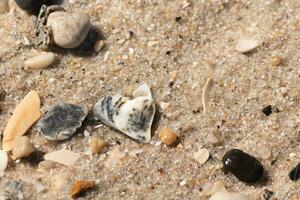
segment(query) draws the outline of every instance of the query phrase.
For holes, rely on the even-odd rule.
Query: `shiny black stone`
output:
[[[225,171],[230,171],[233,175],[241,181],[248,183],[254,183],[258,181],[263,175],[264,169],[262,165],[257,159],[250,155],[238,149],[233,149],[229,151],[223,156],[222,160],[224,167]]]
[[[289,178],[293,181],[297,181],[300,177],[300,163],[298,163],[297,166],[292,169],[289,174]]]
[[[38,11],[41,7],[42,5],[46,3],[47,0],[15,0],[15,1],[20,8],[27,11]]]
[[[272,112],[272,106],[270,105],[267,106],[262,109],[262,112],[267,116],[269,116]]]

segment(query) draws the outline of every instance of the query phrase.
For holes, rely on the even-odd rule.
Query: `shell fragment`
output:
[[[130,137],[144,143],[149,143],[151,138],[151,127],[153,120],[155,112],[155,107],[154,103],[149,86],[146,84],[141,84],[133,93],[134,99],[130,99],[119,94],[112,96],[106,96],[99,100],[94,107],[94,112],[97,118],[101,120],[105,124],[116,129]]]
[[[16,108],[6,127],[4,131],[3,142],[3,150],[8,151],[12,150],[13,144],[15,138],[24,135],[27,130],[39,119],[41,115],[40,108],[40,99],[36,91],[30,91]]]

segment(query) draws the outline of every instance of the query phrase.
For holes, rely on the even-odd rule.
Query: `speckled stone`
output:
[[[51,27],[52,31],[52,39],[55,44],[60,47],[65,48],[74,48],[80,45],[85,39],[91,27],[89,16],[85,15],[86,14],[73,13],[69,13],[61,11],[57,11],[50,14],[47,20],[47,26]]]
[[[37,127],[43,136],[50,140],[63,140],[67,139],[73,135],[78,128],[82,125],[82,121],[83,121],[87,114],[86,110],[79,106],[74,105],[70,104],[63,103],[54,106],[47,112],[45,116],[42,117],[38,123]]]
[[[237,149],[233,149],[229,151],[223,156],[222,160],[224,167],[226,171],[230,171],[235,177],[244,182],[249,183],[253,183],[258,181],[263,175],[264,169],[262,165],[257,159],[241,150]]]

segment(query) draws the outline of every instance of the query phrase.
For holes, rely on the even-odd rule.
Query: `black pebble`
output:
[[[272,112],[272,106],[270,105],[267,106],[262,109],[262,112],[267,116],[269,116]]]
[[[224,167],[225,171],[230,171],[233,175],[241,181],[248,183],[253,183],[258,181],[263,175],[264,169],[262,165],[257,159],[250,155],[238,149],[233,149],[229,151],[223,156],[222,160]]]
[[[293,181],[297,181],[300,177],[300,162],[299,162],[296,167],[295,167],[291,170],[289,174],[289,178]]]
[[[38,11],[41,7],[42,5],[46,3],[46,0],[15,0],[15,1],[20,8],[27,11]]]

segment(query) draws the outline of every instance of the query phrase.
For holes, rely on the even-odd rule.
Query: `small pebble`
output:
[[[43,160],[45,161],[41,161],[38,165],[38,169],[45,172],[48,172],[56,166],[56,162],[48,160]]]
[[[267,106],[262,109],[262,112],[267,116],[269,116],[272,112],[272,106],[270,105]]]
[[[75,199],[76,197],[77,199],[78,195],[87,190],[95,187],[95,185],[96,185],[94,181],[80,180],[79,181],[75,181],[71,189],[70,194],[71,198]]]
[[[264,189],[263,195],[263,199],[266,200],[270,200],[271,198],[274,194],[275,193],[267,189]]]
[[[50,140],[64,140],[70,138],[81,125],[87,114],[86,110],[79,106],[78,106],[71,104],[62,103],[54,106],[50,108],[46,115],[41,118],[38,123],[37,128],[41,133],[43,136]]]
[[[8,0],[0,0],[0,14],[3,14],[8,12],[9,10]]]
[[[40,54],[24,61],[24,63],[28,68],[33,69],[41,69],[45,68],[49,66],[53,63],[55,57],[54,53],[50,52],[41,52]]]
[[[204,149],[201,149],[194,153],[194,159],[201,164],[203,164],[208,160],[210,155],[209,156],[209,152],[206,148],[202,148]]]
[[[25,136],[20,136],[22,137],[19,137],[14,140],[13,147],[12,151],[14,158],[18,159],[19,158],[24,158],[28,157],[34,152],[34,148],[32,144],[30,142],[29,138]]]
[[[273,56],[271,60],[271,63],[273,66],[277,66],[281,64],[282,62],[282,58],[279,56]]]
[[[94,51],[97,52],[101,51],[104,47],[105,45],[105,44],[104,40],[99,40],[95,43],[94,47]]]
[[[47,20],[47,26],[51,27],[52,31],[52,38],[54,43],[58,46],[64,48],[74,48],[79,46],[85,39],[86,38],[91,27],[89,16],[85,15],[86,14],[73,13],[69,13],[61,11],[57,11],[57,12],[50,13],[50,14]]]
[[[90,143],[90,148],[93,153],[97,154],[101,152],[104,148],[108,146],[107,142],[106,142],[102,139],[98,137],[94,137],[94,139],[93,137]]]
[[[245,53],[249,52],[253,50],[257,47],[259,46],[259,42],[257,40],[253,39],[240,39],[237,44],[236,46],[236,50],[241,53]]]
[[[289,172],[289,176],[290,180],[295,181],[297,181],[300,177],[300,162],[299,162],[296,167],[295,167]]]
[[[254,183],[261,179],[263,175],[264,169],[262,165],[257,159],[241,150],[237,149],[232,149],[227,152],[222,158],[222,162],[226,171],[230,171],[233,175],[241,181],[248,183]]]
[[[125,36],[125,39],[128,40],[132,38],[134,34],[132,31],[128,31]]]
[[[24,135],[27,130],[39,119],[41,115],[40,108],[40,99],[36,91],[30,91],[24,98],[21,102],[16,108],[11,118],[10,118],[4,131],[3,142],[3,149],[6,151],[11,151],[13,146],[14,139],[23,135]]]
[[[166,128],[164,129],[160,131],[159,130],[158,136],[161,141],[165,144],[170,145],[174,144],[178,139],[178,137],[176,133],[170,128]]]
[[[20,8],[27,11],[38,11],[41,7],[41,6],[47,2],[47,0],[15,0],[15,1]]]

